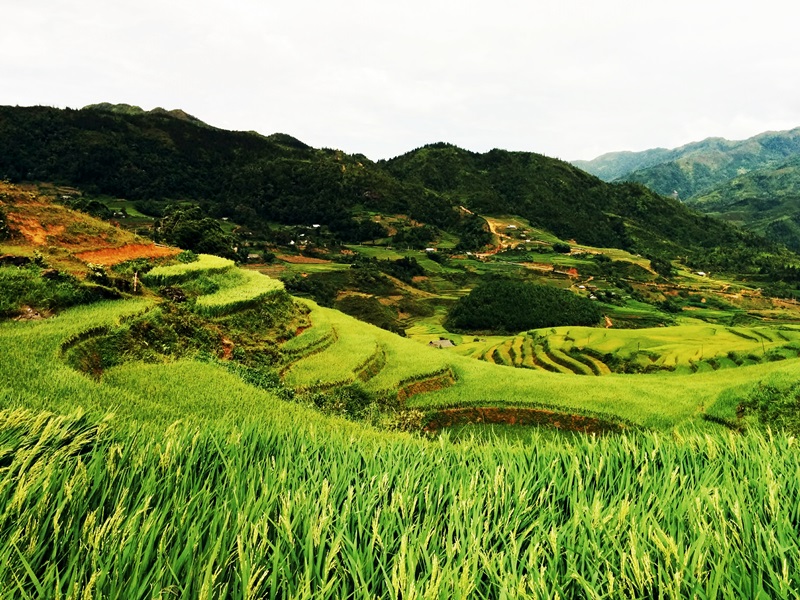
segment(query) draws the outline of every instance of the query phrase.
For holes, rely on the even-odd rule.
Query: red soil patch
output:
[[[223,346],[222,353],[222,360],[230,360],[234,347],[234,343],[226,338],[222,338],[222,345]]]
[[[180,249],[161,246],[157,246],[154,244],[129,244],[116,248],[107,248],[83,252],[75,255],[76,257],[85,262],[103,265],[112,265],[135,259],[144,258],[156,258],[172,256],[179,253]]]
[[[63,225],[53,225],[47,228],[35,219],[22,217],[20,214],[8,213],[8,220],[14,225],[14,229],[18,231],[24,238],[34,245],[41,246],[46,245],[48,236],[54,236],[64,232],[65,228]]]
[[[331,260],[314,258],[310,257],[291,255],[276,255],[277,258],[285,262],[295,264],[327,264],[332,262]]]
[[[398,401],[403,402],[413,395],[441,390],[446,388],[453,384],[455,381],[451,373],[448,372],[441,375],[419,381],[409,383],[400,387],[398,391]]]

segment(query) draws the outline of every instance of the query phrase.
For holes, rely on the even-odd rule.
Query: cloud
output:
[[[103,2],[96,0],[33,0],[4,8],[5,31],[0,41],[0,102],[7,104],[45,104],[76,107],[102,101],[185,109],[212,124],[228,128],[287,132],[315,145],[332,146],[378,158],[389,157],[430,141],[450,141],[478,151],[496,147],[535,151],[565,158],[589,158],[606,151],[678,145],[710,135],[745,137],[776,126],[787,128],[800,124],[800,92],[793,83],[794,27],[800,8],[771,0],[754,3],[612,0],[601,3],[582,0],[542,3],[411,0],[398,4],[351,0],[336,3],[307,0],[283,3],[246,0]]]

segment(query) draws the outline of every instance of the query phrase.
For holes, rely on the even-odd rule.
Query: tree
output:
[[[488,331],[515,333],[529,329],[567,325],[595,325],[603,316],[596,304],[590,300],[563,289],[529,283],[522,281],[497,278],[483,282],[455,304],[446,318],[446,326],[457,330]]]
[[[199,207],[194,206],[186,208],[176,208],[172,210],[158,222],[156,229],[159,238],[178,247],[200,253],[213,254],[229,258],[238,258],[234,248],[235,240],[224,232],[220,224],[215,220],[205,215]]]

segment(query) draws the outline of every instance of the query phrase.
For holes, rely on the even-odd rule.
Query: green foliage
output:
[[[196,262],[198,258],[197,254],[191,250],[184,250],[175,257],[178,262],[185,264]]]
[[[586,298],[578,296],[566,290],[507,279],[491,279],[480,284],[467,295],[458,301],[448,314],[446,325],[457,330],[473,330],[507,332],[517,332],[522,330],[563,325],[591,325],[596,323],[603,317],[596,305]]]
[[[37,310],[57,310],[80,304],[91,303],[105,297],[117,297],[113,291],[82,283],[71,275],[53,270],[44,270],[34,264],[27,267],[0,267],[0,318],[13,316],[19,313],[24,306]]]
[[[741,403],[738,410],[745,414],[754,416],[758,423],[765,427],[776,429],[784,429],[796,435],[800,433],[800,384],[796,383],[778,385],[774,383],[762,382],[755,386]]]
[[[566,254],[570,253],[571,249],[570,245],[566,243],[561,242],[557,242],[552,245],[553,251],[559,253]]]
[[[89,214],[98,218],[107,220],[112,218],[114,211],[110,210],[104,203],[97,199],[93,198],[79,196],[75,198],[70,198],[63,203],[70,208]]]
[[[475,215],[466,215],[460,222],[454,231],[459,238],[459,241],[455,248],[456,252],[473,251],[478,251],[491,244],[492,240],[492,235],[488,225],[485,220]]]
[[[282,280],[286,289],[289,293],[303,297],[311,298],[320,305],[329,307],[333,305],[339,291],[347,285],[346,281],[347,277],[337,273],[327,274],[319,274],[313,273],[305,277],[296,273],[283,277]]]
[[[399,279],[404,282],[410,284],[414,277],[425,275],[425,270],[419,263],[415,257],[404,257],[394,260],[376,260],[375,264],[381,271]]]
[[[391,331],[400,335],[405,335],[403,327],[398,320],[398,316],[396,311],[382,304],[377,298],[371,296],[349,295],[334,303],[334,307],[342,312],[386,330]]]
[[[670,260],[667,258],[660,256],[651,255],[647,257],[650,261],[651,268],[660,275],[666,278],[671,277],[677,273]]]
[[[422,249],[429,246],[438,236],[436,228],[424,225],[422,226],[408,227],[399,229],[397,233],[392,238],[392,242],[393,246],[417,249]]]
[[[213,254],[229,258],[236,258],[236,254],[233,248],[236,243],[234,238],[224,233],[218,221],[205,215],[199,207],[174,208],[155,224],[158,237],[172,245],[199,253]]]

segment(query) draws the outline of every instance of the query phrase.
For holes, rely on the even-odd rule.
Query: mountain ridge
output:
[[[637,181],[662,194],[671,194],[676,190],[681,198],[687,199],[708,191],[727,180],[754,170],[778,166],[791,157],[800,153],[800,127],[787,130],[763,132],[742,140],[730,140],[720,137],[711,137],[688,143],[672,149],[657,148],[636,152],[623,151],[607,153],[588,161],[572,161],[573,164],[607,181]]]
[[[126,104],[76,110],[41,107],[0,107],[0,176],[14,180],[50,181],[78,186],[93,192],[136,200],[189,201],[201,204],[212,216],[229,218],[247,226],[265,226],[269,221],[286,224],[324,224],[346,240],[374,239],[373,227],[364,227],[369,211],[406,215],[419,222],[452,232],[476,227],[459,207],[486,214],[519,214],[558,236],[595,246],[617,247],[654,254],[708,254],[707,248],[752,246],[766,249],[766,243],[687,209],[681,203],[654,193],[637,183],[606,183],[564,161],[529,152],[513,152],[497,149],[480,154],[445,143],[431,144],[385,161],[374,162],[362,155],[350,155],[337,150],[313,148],[287,134],[260,135],[201,126],[170,111],[144,111]]]

